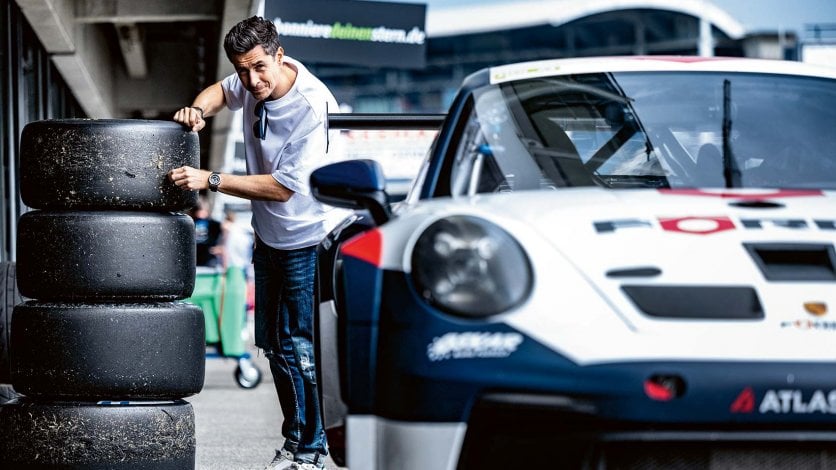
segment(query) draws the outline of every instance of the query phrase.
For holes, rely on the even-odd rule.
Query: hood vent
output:
[[[793,243],[744,243],[744,245],[768,281],[836,281],[836,256],[833,245],[825,244]]]
[[[763,200],[744,200],[730,203],[729,205],[735,207],[751,209],[770,209],[781,208],[785,207],[784,204],[778,202]]]
[[[752,287],[744,286],[681,286],[643,285],[623,285],[622,290],[644,314],[653,317],[669,319],[741,320],[758,320],[765,316],[756,292]]]

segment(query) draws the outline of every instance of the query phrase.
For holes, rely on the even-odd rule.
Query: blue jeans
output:
[[[317,254],[315,246],[293,250],[277,250],[257,239],[253,257],[255,280],[255,345],[264,350],[269,362],[284,419],[281,432],[285,439],[284,448],[294,454],[298,462],[321,464],[327,454],[327,444],[322,424],[316,378],[313,344],[314,286]]]

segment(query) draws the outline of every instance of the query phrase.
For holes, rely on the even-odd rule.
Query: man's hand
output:
[[[193,131],[197,132],[204,128],[206,123],[203,117],[203,111],[199,108],[188,106],[190,107],[184,107],[178,110],[174,115],[173,120],[182,124],[188,127]]]
[[[211,172],[207,170],[202,170],[187,166],[182,167],[171,170],[168,175],[172,182],[183,190],[203,190],[208,188],[208,179]],[[201,121],[201,128],[203,124]]]

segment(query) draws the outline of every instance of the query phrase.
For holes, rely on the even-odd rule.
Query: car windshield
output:
[[[836,127],[836,80],[786,75],[739,73],[632,72],[585,74],[530,79],[483,87],[475,91],[450,176],[453,195],[596,185],[609,188],[676,188],[683,187],[836,189],[836,141],[830,134]]]

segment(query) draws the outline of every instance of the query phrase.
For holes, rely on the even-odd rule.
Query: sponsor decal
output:
[[[650,220],[634,218],[598,221],[594,221],[593,225],[597,233],[609,233],[627,229],[653,229],[657,227],[665,231],[698,235],[708,235],[731,230],[766,230],[777,229],[800,230],[820,230],[829,231],[836,230],[836,219],[829,220],[823,219],[808,220],[797,218],[741,218],[736,220],[726,216],[684,216],[680,217],[667,217]]]
[[[827,314],[828,310],[827,304],[824,302],[809,301],[803,303],[805,311],[810,314],[817,317],[822,316]]]
[[[801,390],[795,389],[768,389],[759,403],[755,408],[756,398],[751,387],[746,387],[733,402],[729,410],[733,413],[752,413],[756,411],[761,414],[836,414],[836,390],[815,390],[811,393],[805,393]]]
[[[742,391],[731,405],[730,410],[733,413],[750,413],[754,410],[755,396],[751,387],[747,387]]]
[[[802,330],[836,331],[836,321],[823,321],[807,319],[801,319],[803,320],[783,321],[780,323],[781,328],[792,328]]]
[[[158,400],[136,401],[116,401],[105,400],[96,402],[96,405],[103,406],[153,406],[175,404],[176,402],[172,400]]]
[[[316,62],[401,68],[424,68],[426,61],[427,34],[425,29],[426,17],[426,5],[418,3],[410,4],[376,1],[353,2],[336,0],[269,0],[264,3],[263,17],[272,19],[282,40],[282,45],[293,52],[293,57],[303,58],[306,62]]]
[[[491,358],[502,358],[507,357],[516,350],[523,340],[523,336],[518,333],[460,332],[462,333],[448,333],[440,337],[435,337],[427,347],[427,356],[432,361],[438,361],[450,359]]]
[[[731,60],[734,58],[728,57],[711,57],[689,56],[639,56],[637,57],[633,57],[630,59],[636,60],[665,61],[683,63],[691,63],[712,61],[725,60]]]
[[[735,230],[734,224],[728,217],[681,217],[679,218],[660,218],[659,223],[664,230],[668,231],[697,234],[710,234],[728,230]]]
[[[535,63],[520,65],[507,66],[492,68],[490,72],[490,82],[493,84],[516,79],[531,78],[554,74],[560,72],[560,67],[550,62]]]

